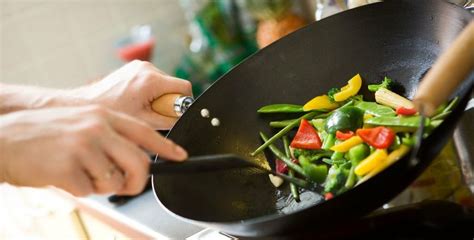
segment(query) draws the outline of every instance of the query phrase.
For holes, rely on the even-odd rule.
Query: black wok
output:
[[[270,134],[267,117],[257,114],[256,110],[263,105],[277,103],[288,103],[301,104],[315,96],[326,92],[333,87],[342,87],[355,73],[360,73],[364,80],[364,85],[378,82],[385,76],[389,76],[401,85],[397,91],[408,97],[413,96],[419,81],[440,54],[472,18],[467,11],[445,2],[429,0],[400,0],[374,4],[345,12],[312,24],[259,51],[224,76],[194,102],[169,133],[168,137],[186,148],[190,155],[233,153],[249,158],[252,151],[261,144],[258,133],[263,130]],[[472,78],[463,84],[456,93],[462,100],[452,115],[424,141],[418,152],[420,160],[416,166],[410,168],[408,156],[368,181],[328,201],[323,201],[319,194],[307,192],[302,195],[302,202],[297,204],[285,201],[288,191],[275,189],[268,179],[267,174],[258,171],[236,170],[184,175],[153,176],[152,183],[158,201],[176,217],[204,227],[216,228],[228,233],[240,236],[268,236],[310,229],[323,229],[327,223],[336,223],[360,217],[374,210],[395,196],[410,184],[428,165],[449,139],[466,103],[473,82]],[[203,107],[209,109],[211,116],[219,118],[221,123],[219,127],[212,127],[209,119],[201,117],[200,111]],[[235,181],[244,184],[246,188],[234,189]],[[363,90],[366,99],[371,99],[373,95]]]

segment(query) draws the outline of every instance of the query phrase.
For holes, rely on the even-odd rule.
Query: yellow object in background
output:
[[[337,108],[338,106],[339,108],[339,104],[332,102],[327,95],[320,95],[322,96],[318,96],[309,101],[303,106],[303,110],[305,111],[318,110],[332,110]]]
[[[433,161],[429,167],[425,170],[423,174],[416,179],[408,188],[388,204],[391,206],[396,206],[419,202],[425,200],[446,200],[455,202],[468,207],[474,207],[474,195],[469,190],[468,186],[464,183],[460,169],[457,160],[458,157],[453,143],[451,140]]]
[[[373,153],[363,160],[358,164],[354,171],[356,175],[360,176],[364,175],[368,173],[372,170],[376,168],[380,165],[387,159],[388,155],[386,150],[384,149],[378,149],[373,152]]]
[[[362,85],[362,79],[360,75],[361,74],[356,74],[355,76],[348,81],[348,84],[340,89],[340,92],[334,94],[334,99],[337,103],[338,102],[344,101],[351,97],[356,95],[359,91]]]

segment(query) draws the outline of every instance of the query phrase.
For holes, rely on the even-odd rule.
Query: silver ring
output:
[[[103,176],[99,178],[95,178],[96,181],[99,181],[110,180],[117,170],[118,170],[116,166],[115,165],[111,165],[108,170]]]

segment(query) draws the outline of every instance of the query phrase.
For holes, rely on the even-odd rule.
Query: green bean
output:
[[[283,144],[285,152],[286,157],[291,158],[290,148],[289,147],[290,143],[288,137],[289,136],[283,136]]]
[[[279,121],[271,121],[269,124],[270,127],[277,128],[283,128],[291,124],[292,124],[293,121],[298,121],[302,118],[298,118],[296,119],[291,119]],[[330,114],[330,112],[326,113],[322,113],[313,117],[313,119],[320,119],[327,118]],[[308,118],[307,118],[305,119],[310,119]]]
[[[299,197],[299,193],[298,186],[291,182],[290,183],[290,188],[292,195],[296,202],[298,202],[300,201]],[[283,139],[283,143],[285,151],[285,155],[289,158],[291,157],[289,145],[289,140],[287,136],[284,136]],[[288,170],[288,175],[292,177],[295,177],[294,171],[291,169]]]
[[[267,140],[250,155],[254,156],[261,152],[267,147],[273,143],[276,140],[284,135],[296,126],[298,126],[302,118],[303,119],[308,119],[312,118],[320,112],[310,112],[297,119],[296,119],[289,125],[282,129],[277,133],[269,139]]]
[[[459,97],[455,97],[442,112],[442,113],[446,113],[447,112],[452,111],[452,110],[457,104],[459,100]]]
[[[347,179],[345,184],[345,188],[348,189],[352,188],[354,186],[355,182],[355,178],[356,178],[354,170],[355,170],[355,165],[352,165]]]
[[[279,159],[283,161],[289,168],[302,175],[306,177],[306,175],[302,168],[297,164],[291,161],[291,159],[289,158],[274,145],[272,143],[268,144],[268,145],[273,154]],[[268,138],[264,133],[260,132],[260,135],[263,141],[268,142],[269,142]]]
[[[442,112],[439,114],[431,118],[432,121],[441,120],[442,120],[446,117],[452,112],[450,111],[446,112]]]
[[[293,113],[304,112],[303,108],[304,107],[300,105],[288,104],[271,104],[273,105],[268,105],[260,108],[260,109],[257,110],[258,113]]]
[[[272,121],[269,123],[270,127],[277,128],[283,128],[289,125],[294,121],[298,119],[289,119],[291,120],[276,121]]]

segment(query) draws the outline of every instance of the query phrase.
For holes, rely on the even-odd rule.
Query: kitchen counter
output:
[[[158,233],[158,235],[148,234],[149,236],[173,239],[184,239],[193,235],[203,230],[203,228],[181,221],[167,213],[165,209],[162,208],[156,200],[152,191],[147,191],[141,195],[128,201],[127,203],[120,206],[116,206],[108,202],[107,197],[106,196],[94,195],[84,200],[84,204],[98,204],[103,210],[104,206],[106,209],[115,211],[116,215],[114,216],[121,218],[123,222],[129,221],[137,225],[136,229],[146,232],[152,231]]]

